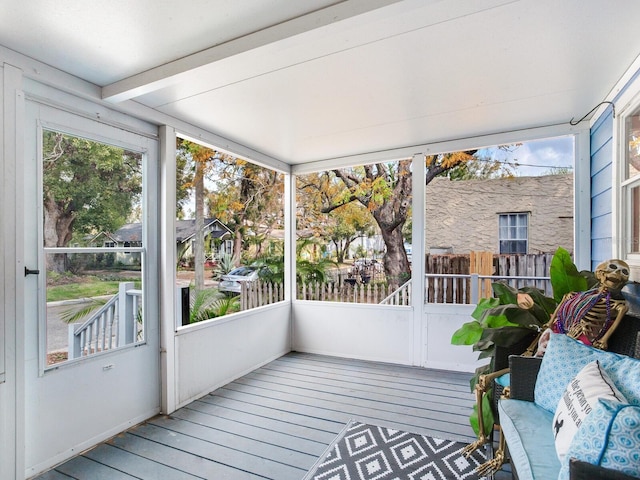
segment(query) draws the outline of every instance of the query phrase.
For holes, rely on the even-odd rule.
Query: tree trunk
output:
[[[72,237],[72,229],[75,218],[74,212],[67,213],[51,198],[47,196],[44,199],[44,227],[43,231],[44,241],[44,247],[66,247]],[[67,255],[58,253],[46,257],[46,266],[47,270],[59,273],[64,273],[67,269]]]
[[[404,240],[402,229],[407,219],[412,199],[412,189],[411,160],[401,160],[398,166],[398,179],[391,197],[383,204],[371,211],[381,230],[386,249],[383,259],[383,264],[388,283],[396,288],[410,278],[410,267],[404,246]]]
[[[234,231],[233,246],[233,257],[235,266],[240,266],[242,247],[242,234],[241,229],[238,225]]]
[[[404,245],[404,240],[401,227],[390,230],[381,229],[381,232],[386,246],[386,250],[383,259],[383,264],[387,280],[390,286],[396,288],[406,281],[410,278],[410,268]]]

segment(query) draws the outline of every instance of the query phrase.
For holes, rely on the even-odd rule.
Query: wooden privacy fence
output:
[[[452,254],[426,255],[425,260],[426,281],[425,286],[425,303],[475,303],[471,288],[476,289],[481,298],[488,298],[492,296],[491,284],[496,281],[502,280],[517,288],[525,286],[534,286],[546,292],[547,296],[553,294],[548,276],[553,254],[521,254],[501,255],[488,252],[472,252],[468,254]],[[477,285],[470,279],[474,274],[479,276]]]
[[[548,276],[553,253],[537,254],[494,254],[490,252],[472,252],[468,254],[443,254],[433,255],[428,253],[425,257],[425,272],[429,274],[468,274],[475,273],[488,276],[526,276],[530,277],[539,276]]]
[[[425,303],[434,304],[477,304],[481,298],[489,298],[493,296],[491,284],[500,281],[505,283],[516,289],[526,286],[534,286],[541,289],[546,296],[553,296],[549,277],[522,276],[512,277],[487,276],[475,274],[465,275],[443,274],[425,274]]]

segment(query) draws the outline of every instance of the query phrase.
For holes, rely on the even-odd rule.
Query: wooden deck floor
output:
[[[474,437],[467,418],[474,402],[469,387],[469,375],[306,354],[291,353],[227,385],[167,416],[157,416],[37,477],[38,480],[69,479],[105,480],[242,479],[300,480],[351,418],[366,422],[468,443]]]

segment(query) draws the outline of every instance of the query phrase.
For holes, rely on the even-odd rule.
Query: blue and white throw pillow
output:
[[[602,351],[591,346],[587,346],[572,338],[562,334],[552,334],[545,354],[543,358],[534,389],[534,402],[549,412],[554,412],[568,384],[580,371],[585,365],[597,360],[616,386],[632,405],[640,405],[640,360],[611,352]]]
[[[623,395],[615,386],[612,381],[600,366],[598,360],[588,364],[569,382],[558,404],[553,420],[553,428],[556,450],[559,460],[563,461],[573,438],[585,419],[593,410],[599,399],[606,398],[622,403],[628,403]]]
[[[614,400],[600,399],[590,414],[584,420],[574,437],[565,458],[562,462],[558,480],[569,480],[569,459],[574,458],[633,476],[640,477],[640,406],[620,403]]]

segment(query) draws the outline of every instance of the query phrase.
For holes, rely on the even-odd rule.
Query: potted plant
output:
[[[530,340],[545,328],[558,304],[566,293],[584,291],[596,283],[591,272],[579,272],[574,264],[568,251],[560,247],[553,256],[550,268],[550,277],[554,297],[547,297],[541,289],[528,286],[516,289],[502,282],[492,283],[494,297],[480,300],[472,314],[472,320],[466,323],[454,333],[451,340],[452,344],[472,346],[474,351],[479,351],[479,359],[489,359],[488,363],[477,370],[470,383],[473,392],[481,375],[496,371],[496,350],[510,351],[519,344],[529,345]],[[484,435],[489,435],[494,423],[491,405],[492,391],[487,389],[482,398]],[[477,436],[479,432],[476,404],[470,418],[471,425]],[[525,345],[521,351],[512,353],[524,353]]]

